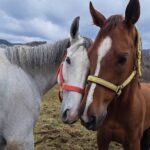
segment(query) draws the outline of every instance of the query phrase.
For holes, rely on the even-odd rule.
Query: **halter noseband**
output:
[[[88,81],[90,81],[103,86],[107,88],[113,90],[111,91],[117,92],[115,93],[119,96],[122,92],[123,88],[125,87],[132,81],[136,74],[136,71],[133,71],[131,75],[120,85],[116,86],[118,85],[112,84],[112,83],[100,78],[95,76],[90,76],[92,75],[88,76]]]
[[[116,85],[101,78],[91,75],[89,75],[87,80],[94,83],[101,85],[115,92],[116,92],[117,95],[120,96],[122,92],[122,91],[134,78],[136,74],[138,71],[139,76],[142,76],[142,72],[141,61],[142,54],[141,53],[142,48],[141,47],[141,41],[140,34],[137,30],[138,34],[138,45],[137,60],[137,71],[135,69],[128,78],[120,85]]]
[[[58,77],[59,75],[60,83],[60,87],[58,95],[59,93],[59,99],[62,103],[62,99],[61,94],[63,91],[63,90],[72,91],[82,94],[84,94],[84,89],[77,86],[66,84],[68,83],[65,83],[63,76],[63,70],[62,72],[63,68],[63,64],[62,62],[58,70],[57,75]],[[65,55],[64,60],[66,57]]]

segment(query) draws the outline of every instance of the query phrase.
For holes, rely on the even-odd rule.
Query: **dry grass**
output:
[[[62,123],[60,119],[59,114],[60,103],[57,96],[57,87],[55,87],[43,97],[43,100],[41,108],[41,114],[38,122],[36,125],[34,134],[35,136],[35,149],[38,150],[95,150],[97,149],[96,138],[96,132],[89,131],[84,128],[84,127],[80,125],[80,121],[72,125],[66,125]],[[114,143],[110,145],[110,150],[121,150],[120,146],[116,143]]]

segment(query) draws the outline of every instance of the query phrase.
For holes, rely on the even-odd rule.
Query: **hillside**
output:
[[[12,43],[6,40],[2,39],[0,39],[0,46],[3,47],[9,46],[20,45],[24,45],[33,46],[37,46],[42,44],[46,44],[48,42],[44,41],[34,41],[26,43]]]
[[[148,50],[143,50],[143,77],[144,81],[146,81],[150,82],[150,49]]]
[[[7,41],[8,40],[0,39],[0,45],[1,45],[13,46],[13,44]]]

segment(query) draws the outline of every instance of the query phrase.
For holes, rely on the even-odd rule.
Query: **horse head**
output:
[[[87,52],[88,47],[91,45],[91,40],[87,38],[81,36],[79,32],[79,17],[76,17],[73,22],[70,29],[70,46],[67,50],[64,60],[61,65],[59,70],[58,77],[58,83],[60,84],[61,88],[60,95],[60,99],[62,99],[61,112],[61,117],[63,122],[66,123],[73,123],[78,120],[79,116],[79,109],[81,101],[83,97],[85,84],[87,75],[89,70],[89,61],[88,57]]]
[[[134,78],[136,78],[137,61],[136,60],[137,55],[138,43],[140,42],[139,37],[138,31],[134,25],[138,21],[140,14],[140,9],[139,0],[130,0],[125,12],[125,17],[118,15],[114,15],[106,19],[105,16],[98,11],[94,7],[90,1],[90,11],[95,25],[101,28],[93,44],[88,53],[89,58],[90,62],[90,75],[88,78],[89,83],[88,83],[81,107],[81,112],[82,114],[81,119],[84,125],[89,129],[95,130],[104,120],[107,114],[109,104],[118,96],[122,96],[127,89],[127,87],[130,82],[134,82]]]

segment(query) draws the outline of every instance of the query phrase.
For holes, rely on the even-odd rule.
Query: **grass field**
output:
[[[80,125],[80,121],[72,125],[66,125],[61,122],[59,115],[60,103],[57,96],[57,87],[55,87],[43,97],[42,105],[41,108],[41,112],[39,120],[36,125],[34,132],[35,138],[35,149],[38,150],[95,150],[97,149],[96,138],[96,132],[89,131],[84,128],[84,127]],[[120,146],[116,143],[112,143],[110,146],[110,150],[121,150]]]

